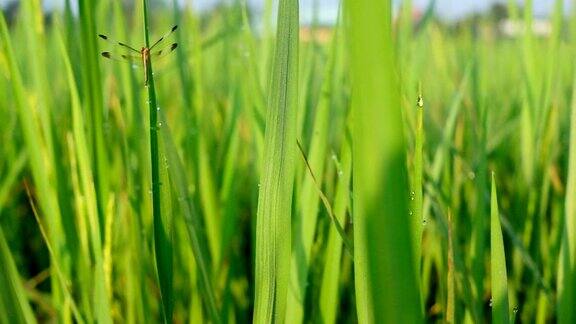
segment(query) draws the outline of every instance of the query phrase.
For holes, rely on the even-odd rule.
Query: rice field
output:
[[[177,1],[67,1],[53,12],[44,12],[41,0],[22,0],[16,11],[2,11],[0,24],[0,323],[523,323],[576,323],[576,21],[563,0],[550,0],[549,30],[544,36],[536,32],[532,0],[506,3],[507,18],[521,28],[507,36],[494,16],[487,13],[455,24],[437,18],[432,5],[416,16],[410,0],[393,9],[392,1],[343,0],[335,25],[321,25],[316,7],[311,24],[300,23],[304,9],[298,0],[262,0],[262,11],[255,11],[243,0],[228,0],[209,11],[197,11],[190,1],[178,6]]]

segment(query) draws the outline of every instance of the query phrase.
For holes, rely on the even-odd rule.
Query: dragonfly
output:
[[[124,50],[129,52],[120,55],[107,51],[101,52],[101,55],[105,58],[117,61],[123,61],[142,64],[144,71],[145,86],[148,86],[148,77],[147,64],[151,59],[163,57],[171,53],[178,47],[178,43],[173,43],[163,48],[159,49],[160,45],[176,31],[179,25],[174,25],[168,32],[149,47],[144,46],[139,50],[132,46],[126,43],[114,40],[103,34],[99,34],[98,37],[106,41],[119,46]]]

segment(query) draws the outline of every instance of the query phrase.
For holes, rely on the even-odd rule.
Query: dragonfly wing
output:
[[[106,51],[101,53],[101,55],[105,58],[116,61],[123,62],[128,62],[133,64],[142,65],[142,61],[140,56],[129,54],[118,54]]]
[[[178,46],[177,42],[172,44],[162,49],[151,53],[150,56],[154,59],[156,60],[164,57],[168,55],[174,51]]]
[[[178,27],[178,25],[176,25],[172,27],[170,31],[169,31],[159,39],[151,46],[150,45],[150,50],[151,50],[166,39],[167,38],[173,33],[175,32]]]
[[[102,34],[99,34],[98,37],[112,44],[113,45],[118,45],[133,52],[139,53],[140,55],[140,51],[139,51],[133,47],[125,43],[118,41],[114,40],[107,36]]]

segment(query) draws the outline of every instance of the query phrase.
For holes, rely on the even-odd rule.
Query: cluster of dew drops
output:
[[[416,195],[415,191],[411,191],[410,196],[410,200],[413,201],[415,200],[415,193]],[[425,219],[422,220],[422,225],[425,226],[426,226],[427,222],[427,220]],[[414,214],[414,213],[411,209],[409,212],[409,216],[413,216]]]
[[[519,310],[519,308],[517,304],[515,307],[514,305],[513,312],[515,314],[517,314]],[[490,298],[489,303],[489,307],[492,308],[493,306],[493,300],[494,299]]]

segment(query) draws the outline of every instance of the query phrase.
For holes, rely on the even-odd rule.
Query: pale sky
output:
[[[506,2],[506,0],[436,0],[436,11],[442,18],[452,19],[460,17],[471,12],[488,8],[492,4],[496,2]],[[320,18],[321,22],[328,23],[334,21],[338,10],[338,0],[318,0],[320,5]],[[551,0],[533,0],[536,15],[545,15],[551,11],[555,1]],[[312,5],[314,0],[300,0],[301,12],[301,21],[305,22],[310,20],[312,13]],[[195,6],[202,9],[206,9],[223,0],[177,0],[182,3],[189,2],[193,2]],[[65,0],[43,0],[45,7],[49,8],[55,6],[62,5]],[[431,0],[412,0],[417,7],[424,8],[429,4]],[[247,0],[253,8],[261,8],[264,0]],[[0,5],[4,5],[11,0],[0,0]],[[567,9],[572,0],[564,0]],[[402,0],[394,0],[395,3],[400,3]],[[233,1],[231,0],[224,0],[227,2]],[[155,2],[161,0],[151,0]],[[520,4],[524,0],[519,0]],[[15,0],[18,1],[26,1],[24,0]]]

